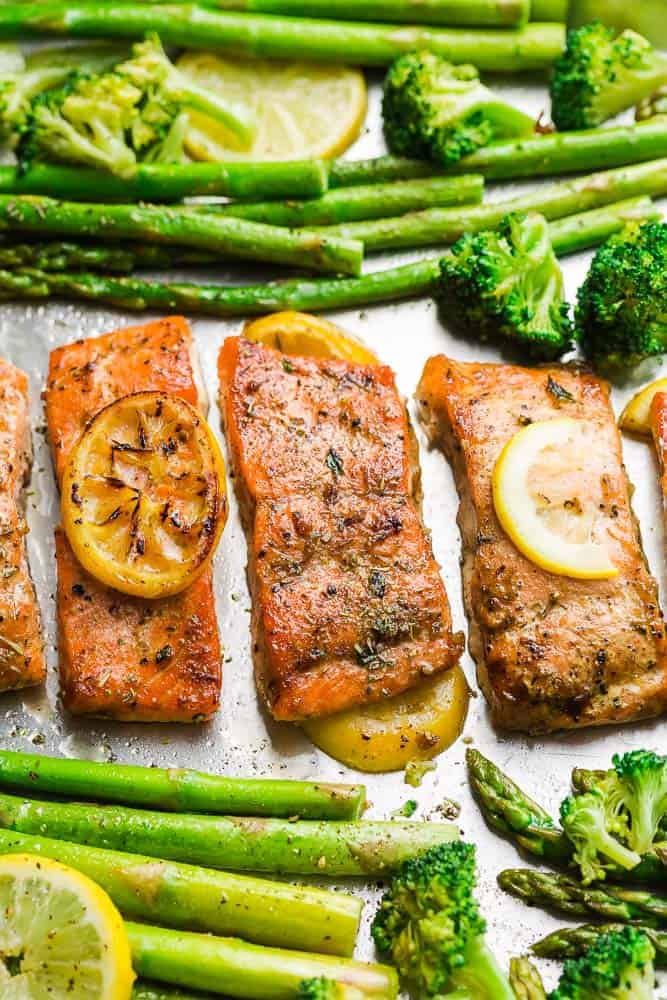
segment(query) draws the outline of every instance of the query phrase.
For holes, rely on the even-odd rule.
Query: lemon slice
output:
[[[243,332],[244,337],[287,354],[344,360],[359,364],[380,364],[378,357],[364,345],[362,341],[330,322],[308,314],[290,311],[277,313],[246,323]]]
[[[209,53],[187,52],[178,60],[179,69],[194,82],[224,96],[226,100],[244,105],[256,121],[255,141],[246,148],[222,125],[196,112],[191,112],[186,140],[187,151],[196,159],[213,161],[236,160],[283,160],[334,157],[347,149],[358,136],[366,116],[367,98],[365,79],[360,71],[347,67],[305,63],[230,59]]]
[[[618,423],[623,430],[640,435],[651,436],[651,423],[650,416],[653,399],[658,392],[667,392],[667,378],[662,378],[653,382],[638,392],[625,407]]]
[[[89,423],[70,456],[65,471],[62,490],[62,523],[75,555],[84,568],[104,584],[128,594],[146,598],[164,597],[182,591],[201,574],[214,553],[227,517],[224,460],[212,432],[201,414],[181,398],[157,392],[142,392],[124,397],[105,408]]]
[[[599,501],[598,496],[590,497],[590,485],[585,478],[587,457],[595,447],[595,426],[586,422],[565,417],[535,423],[523,428],[507,443],[496,463],[492,479],[493,500],[500,523],[518,549],[535,564],[555,574],[582,579],[602,579],[618,576],[618,570],[611,561],[605,546],[593,538]]]
[[[130,1000],[134,977],[128,938],[120,915],[107,895],[87,877],[63,865],[42,857],[18,854],[0,856],[0,997],[8,1000]]]

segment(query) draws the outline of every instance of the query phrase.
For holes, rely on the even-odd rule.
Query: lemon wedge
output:
[[[87,877],[63,865],[42,857],[18,854],[0,856],[0,995],[7,1000],[36,1000],[48,997],[78,1000],[130,1000],[134,978],[129,942],[122,919],[106,893]]]
[[[224,460],[214,435],[202,415],[183,399],[158,392],[142,392],[121,398],[101,411],[87,426],[67,461],[62,488],[62,521],[69,541],[80,564],[101,582],[121,592],[149,599],[168,596],[182,591],[202,573],[212,557],[225,524],[227,509]]]
[[[650,417],[651,407],[654,397],[660,392],[667,392],[667,378],[662,378],[653,382],[638,392],[625,407],[619,420],[620,427],[625,431],[644,436],[651,436],[651,422]]]
[[[569,418],[557,418],[528,425],[515,434],[505,446],[495,465],[492,478],[493,501],[500,523],[520,552],[537,565],[555,574],[581,579],[605,579],[618,575],[618,570],[611,561],[606,546],[593,538],[599,500],[596,496],[587,502],[591,487],[586,481],[586,459],[595,445],[595,425]]]
[[[247,322],[242,332],[245,338],[288,354],[320,358],[340,359],[358,364],[380,364],[379,359],[362,341],[330,322],[309,314],[292,311],[283,311]]]
[[[245,60],[222,57],[211,53],[187,52],[178,61],[179,70],[195,83],[246,107],[256,122],[255,139],[247,148],[223,125],[195,111],[191,112],[186,140],[187,151],[196,159],[211,161],[240,160],[284,160],[335,157],[349,147],[359,135],[367,110],[366,80],[361,72],[350,67],[266,60]]]

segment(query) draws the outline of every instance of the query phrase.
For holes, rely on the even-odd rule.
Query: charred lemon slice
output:
[[[667,392],[667,378],[662,378],[653,382],[638,392],[625,407],[621,415],[619,422],[620,427],[625,431],[645,436],[651,436],[651,426],[650,415],[653,398],[660,392]]]
[[[604,540],[597,539],[599,503],[600,498],[592,493],[586,472],[587,461],[595,446],[596,427],[588,422],[567,418],[560,418],[535,423],[523,428],[506,444],[494,468],[492,483],[494,506],[501,525],[518,549],[535,564],[555,574],[583,579],[602,579],[618,576],[618,570],[611,561]]]
[[[62,490],[62,523],[75,555],[85,569],[103,583],[125,593],[144,598],[158,598],[181,592],[202,573],[217,546],[227,515],[224,460],[216,440],[202,415],[183,399],[162,393],[143,392],[123,397],[105,408],[89,423],[70,456],[65,471]]]
[[[246,338],[276,349],[286,354],[338,359],[360,364],[380,364],[377,356],[358,339],[334,324],[313,315],[291,311],[283,311],[249,322],[244,326],[243,334]]]

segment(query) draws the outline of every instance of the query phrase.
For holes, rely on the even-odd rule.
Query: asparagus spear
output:
[[[332,238],[348,239],[362,242],[367,252],[403,249],[453,242],[465,233],[496,227],[504,216],[514,211],[539,212],[550,221],[639,195],[658,196],[667,194],[667,158],[585,176],[543,187],[510,199],[457,209],[433,208],[390,219],[370,220],[334,226],[314,227],[310,232],[318,232]]]
[[[528,17],[531,0],[203,0],[208,6],[217,7],[227,10],[334,19],[354,19],[362,21],[385,21],[411,24],[489,26],[515,27],[524,24]],[[148,2],[164,2],[164,0],[148,0]]]
[[[57,201],[47,197],[0,195],[0,231],[71,235],[173,244],[214,251],[222,256],[277,263],[311,270],[358,274],[361,268],[363,248],[360,242],[307,230],[289,230],[240,219],[225,218],[214,214],[193,212],[189,209],[158,206],[111,205]]]
[[[205,994],[198,991],[196,994],[189,991],[186,992],[180,989],[163,986],[160,984],[152,984],[147,981],[140,981],[134,984],[132,995],[132,1000],[213,1000],[213,995],[209,993]]]
[[[598,886],[585,886],[575,879],[559,874],[542,872],[531,869],[510,869],[499,873],[498,882],[503,890],[529,904],[576,915],[591,915],[619,922],[643,924],[656,927],[667,926],[667,898],[662,898],[649,892],[610,885]]]
[[[0,268],[11,270],[33,266],[46,271],[99,271],[121,274],[129,274],[140,268],[163,270],[181,266],[212,266],[218,263],[218,257],[209,251],[183,250],[179,247],[170,247],[147,244],[99,244],[57,240],[48,242],[14,243],[0,242]]]
[[[175,863],[133,853],[124,853],[0,829],[0,854],[26,853],[48,857],[87,875],[105,890],[125,917],[168,926],[223,935],[233,935],[260,944],[337,955],[352,956],[363,904],[351,895],[214,871],[210,869]]]
[[[539,972],[530,960],[524,957],[510,959],[509,980],[517,1000],[547,1000],[545,989]]]
[[[458,838],[459,830],[454,824],[399,821],[377,822],[301,821],[248,817],[216,817],[205,815],[156,812],[116,806],[38,801],[0,794],[0,828],[32,835],[48,834],[51,838],[210,867],[242,871],[339,876],[379,875],[395,870],[404,860],[432,847]]]
[[[217,316],[240,316],[292,309],[311,312],[362,306],[432,294],[439,278],[441,260],[437,257],[351,279],[302,279],[242,287],[205,286],[189,283],[163,283],[127,278],[102,277],[96,274],[51,273],[32,268],[15,271],[0,271],[0,299],[48,299],[55,296],[93,301],[139,311],[149,309],[194,312]],[[646,219],[655,215],[650,198],[637,198],[553,222],[549,228],[556,253],[563,255],[595,245],[621,229],[629,219]],[[97,246],[97,268],[106,270],[110,249]],[[40,252],[37,244],[33,261],[39,265]]]
[[[0,787],[71,797],[80,797],[173,811],[219,813],[238,815],[310,819],[357,819],[366,807],[366,791],[364,786],[301,781],[224,777],[188,769],[165,769],[57,758],[0,749]]]
[[[223,204],[195,206],[197,211],[207,211],[277,226],[299,227],[396,216],[435,206],[481,203],[484,187],[483,177],[476,175],[463,175],[457,178],[428,178],[335,189],[316,199],[305,201],[279,201]]]
[[[565,25],[532,23],[518,30],[495,29],[437,28],[291,18],[218,11],[195,4],[149,4],[139,3],[105,4],[66,0],[62,2],[9,3],[0,5],[0,39],[21,39],[51,35],[80,38],[143,38],[148,31],[157,32],[164,44],[227,52],[237,57],[256,57],[319,60],[369,66],[387,66],[401,53],[422,48],[438,53],[454,63],[473,63],[481,70],[515,72],[549,68],[565,46]]]
[[[0,192],[8,194],[44,194],[65,199],[105,202],[166,201],[171,202],[194,196],[223,196],[240,199],[293,198],[308,198],[320,196],[327,188],[327,169],[321,160],[308,161],[165,164],[139,164],[131,177],[121,177],[96,169],[55,164],[35,163],[24,174],[15,167],[0,165]]]
[[[355,987],[365,996],[379,1000],[393,1000],[398,992],[396,972],[388,966],[366,964],[348,959],[265,948],[235,939],[196,934],[128,922],[126,926],[130,943],[134,968],[140,976],[175,984],[190,989],[207,990],[232,997],[253,997],[259,1000],[282,1000],[296,996],[299,983],[305,979],[323,977]]]
[[[567,22],[568,18],[570,4],[570,0],[531,0],[531,11],[530,15],[532,20],[539,21]]]
[[[600,924],[561,928],[536,942],[531,949],[538,957],[557,959],[576,958],[583,954],[601,935],[622,930],[623,924]],[[655,964],[657,968],[667,968],[667,931],[661,931],[645,925],[636,927],[649,937],[656,951]]]

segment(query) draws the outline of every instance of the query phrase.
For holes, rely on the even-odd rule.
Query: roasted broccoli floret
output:
[[[497,138],[526,135],[534,131],[534,120],[503,101],[482,84],[474,65],[453,66],[440,56],[427,51],[404,54],[392,64],[385,79],[382,111],[385,136],[390,149],[394,154],[429,159],[441,164],[451,164]]]
[[[605,879],[608,865],[617,865],[629,871],[641,862],[640,855],[623,844],[617,836],[623,832],[623,825],[618,816],[619,803],[615,795],[606,795],[604,789],[594,789],[584,794],[566,798],[561,805],[560,812],[563,829],[574,848],[573,859],[579,867],[584,884]]]
[[[620,814],[625,820],[625,839],[631,849],[640,854],[648,853],[653,847],[662,823],[667,816],[667,758],[650,751],[638,750],[613,757],[614,768],[607,780],[612,786]]]
[[[556,359],[572,346],[573,329],[569,307],[565,301],[562,273],[551,244],[548,225],[543,216],[514,214],[505,218],[497,230],[464,235],[441,261],[441,274],[436,296],[447,319],[468,333],[480,338],[506,341],[532,359]]]
[[[551,86],[552,120],[559,130],[573,130],[595,127],[624,110],[632,107],[650,95],[667,81],[667,58],[655,50],[649,41],[633,31],[627,30],[619,34],[597,21],[568,33],[566,49],[555,65]]]
[[[138,162],[171,162],[180,160],[187,121],[186,109],[195,108],[222,122],[247,139],[251,137],[251,125],[242,109],[234,108],[214,95],[188,82],[166,57],[157,35],[133,46],[132,57],[100,75],[80,71],[70,72],[62,86],[38,94],[31,102],[25,116],[17,151],[20,164],[24,170],[36,159],[78,163],[104,168],[122,176],[131,175]]]
[[[635,117],[637,121],[642,121],[660,115],[667,115],[667,84],[659,89],[649,97],[640,102],[636,108]]]
[[[655,975],[653,962],[655,951],[647,936],[633,927],[625,927],[621,930],[600,936],[581,958],[566,961],[558,986],[549,996],[549,1000],[653,1000]]]
[[[575,317],[577,336],[584,354],[595,363],[610,369],[632,368],[646,358],[664,353],[667,349],[667,223],[652,220],[643,224],[633,223],[621,233],[608,240],[596,253],[587,276],[579,291]]]
[[[476,881],[475,848],[461,841],[438,846],[405,863],[393,879],[381,902],[373,923],[372,932],[378,951],[395,965],[405,987],[421,1000],[456,991],[457,1000],[515,1000],[508,981],[485,943],[485,922],[481,916],[473,893]]]
[[[324,977],[301,981],[298,991],[298,1000],[364,1000],[363,993],[354,987],[336,982]]]

